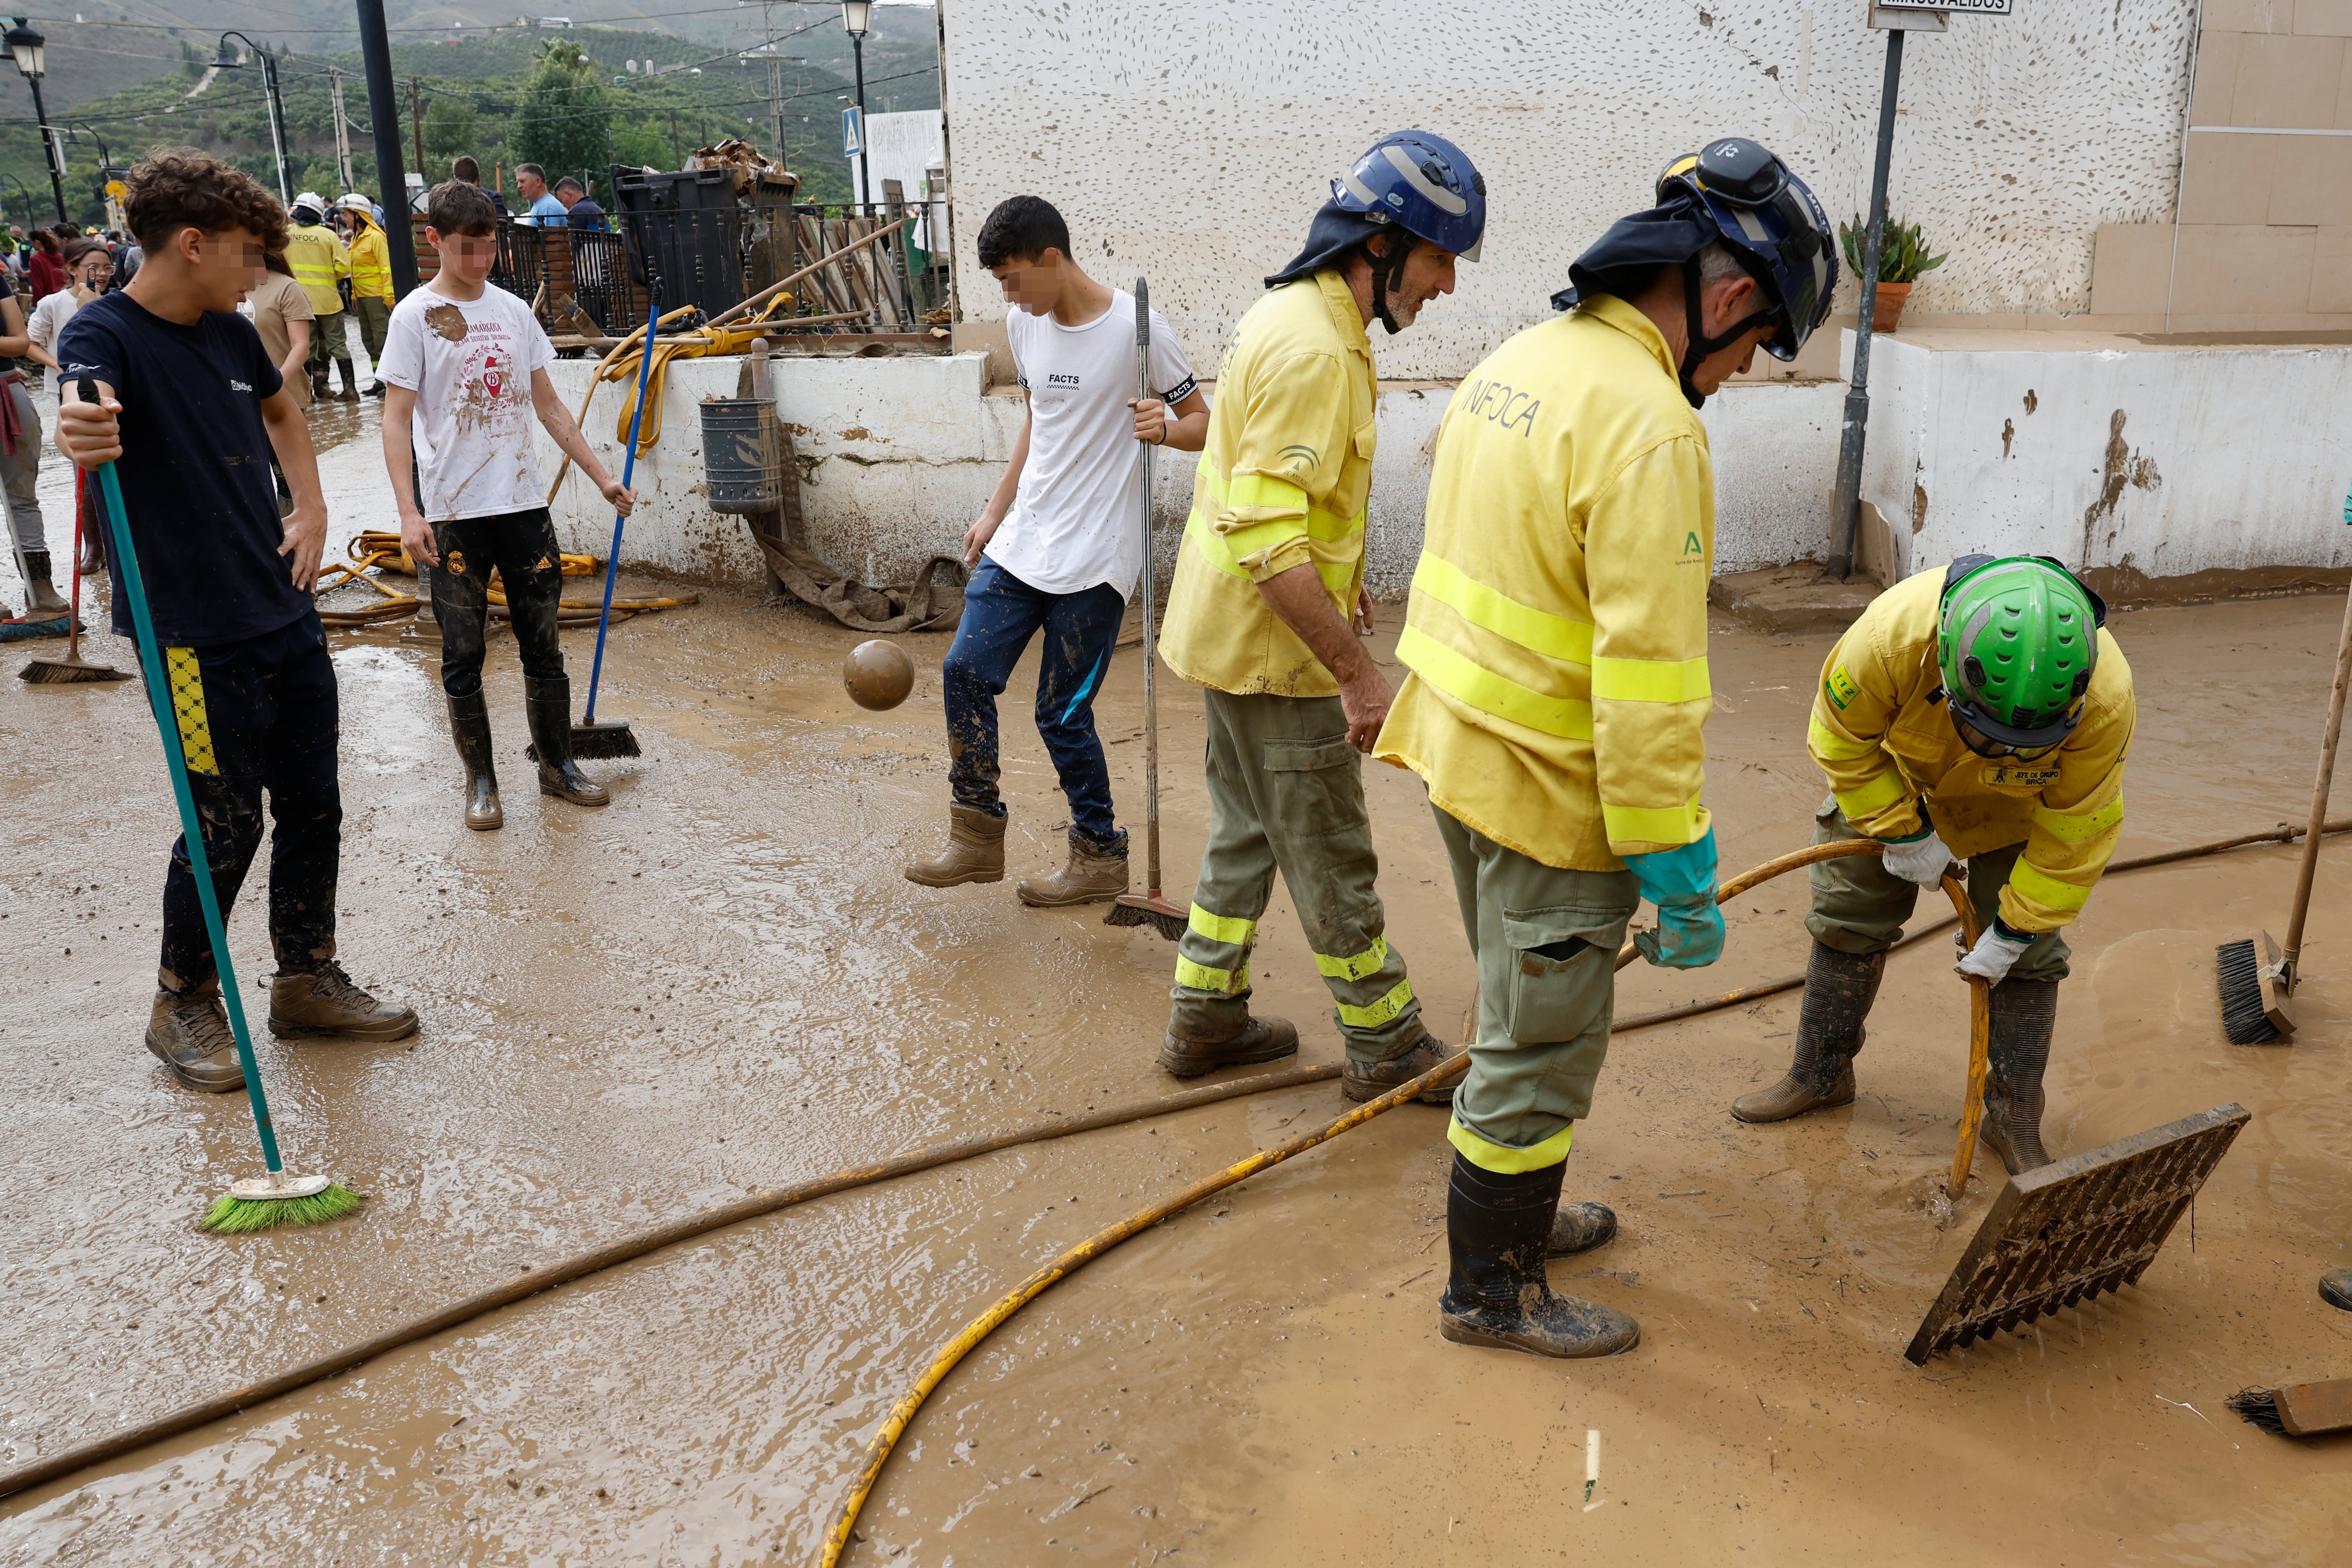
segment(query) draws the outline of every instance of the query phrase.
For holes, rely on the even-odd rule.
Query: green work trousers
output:
[[[389,318],[394,301],[388,298],[370,296],[357,296],[353,307],[363,344],[372,366],[380,364],[387,335]],[[349,357],[347,347],[343,357]]]
[[[347,313],[340,310],[320,314],[315,317],[311,349],[305,363],[311,366],[322,366],[330,360],[349,360],[350,354],[345,334]]]
[[[1816,863],[1808,869],[1812,906],[1804,924],[1817,941],[1840,952],[1860,956],[1886,952],[1899,938],[1923,889],[1887,871],[1876,857],[1848,857]],[[2024,844],[2021,842],[1971,856],[1967,862],[1966,888],[1979,928],[1990,924],[1997,910],[2000,890],[2006,885]],[[2071,950],[2059,931],[2036,937],[2011,969],[2010,978],[2055,983],[2069,975]],[[1815,844],[1865,837],[1848,822],[1832,797],[1825,798],[1816,814]],[[1933,895],[1940,911],[1944,895]]]
[[[1614,958],[1642,895],[1633,872],[1596,872],[1553,868],[1496,843],[1433,805],[1451,864],[1464,924],[1475,958],[1479,987],[1478,1021],[1467,1074],[1454,1094],[1449,1140],[1474,1165],[1500,1173],[1524,1173],[1560,1163],[1568,1155],[1573,1121],[1588,1115],[1613,1022]]]
[[[1353,1060],[1382,1062],[1417,1045],[1423,1031],[1402,956],[1387,940],[1359,753],[1349,745],[1340,700],[1204,690],[1210,824],[1187,930],[1179,944],[1169,1033],[1181,1039],[1220,1042],[1242,1031],[1248,1018],[1249,958],[1277,868],[1288,889],[1317,964],[1334,999],[1336,1019]]]

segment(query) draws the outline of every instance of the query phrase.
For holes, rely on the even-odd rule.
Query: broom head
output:
[[[626,721],[573,724],[571,729],[572,754],[575,760],[606,760],[638,757],[643,753]],[[525,757],[535,762],[539,760],[536,745],[526,747]]]
[[[364,1197],[328,1177],[289,1177],[275,1173],[270,1177],[236,1182],[227,1194],[215,1201],[200,1223],[200,1228],[217,1234],[249,1233],[290,1224],[318,1224],[339,1218],[358,1209]]]
[[[32,684],[115,681],[129,679],[128,673],[110,666],[90,663],[76,659],[35,658],[20,669],[20,679]]]
[[[2352,1430],[2352,1379],[2339,1379],[2284,1386],[2277,1389],[2247,1388],[2227,1398],[2228,1406],[2250,1423],[2274,1434],[2301,1436]]]
[[[1156,889],[1150,895],[1121,894],[1115,900],[1105,919],[1105,924],[1113,927],[1150,927],[1169,941],[1179,941],[1188,926],[1189,912],[1173,906]]]
[[[2293,1037],[2295,1026],[2284,977],[2284,955],[2268,931],[2260,931],[2256,938],[2219,944],[2216,951],[2217,983],[2225,1032],[2231,1043],[2248,1045],[2270,1043]]]

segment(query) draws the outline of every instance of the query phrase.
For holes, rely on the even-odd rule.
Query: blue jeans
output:
[[[954,803],[1003,817],[1007,810],[999,798],[999,729],[996,701],[1034,633],[1046,632],[1036,698],[1036,721],[1069,804],[1073,826],[1095,848],[1108,851],[1124,846],[1126,836],[1115,824],[1107,763],[1090,706],[1105,678],[1125,610],[1124,596],[1107,584],[1071,595],[1041,592],[984,556],[965,588],[962,619],[941,671]]]

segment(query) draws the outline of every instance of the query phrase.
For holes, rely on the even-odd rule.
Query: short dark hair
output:
[[[266,250],[283,248],[287,242],[286,213],[277,199],[241,170],[193,148],[164,148],[154,152],[130,170],[125,216],[133,234],[146,251],[163,250],[181,229],[193,226],[207,237],[240,227],[255,235]]]
[[[478,161],[469,155],[459,155],[451,161],[451,178],[468,184],[479,184],[480,174]]]
[[[429,226],[443,236],[481,237],[494,232],[499,214],[488,195],[477,184],[455,179],[433,187],[427,198],[427,217]]]
[[[579,193],[584,196],[586,193],[584,185],[581,180],[573,176],[566,175],[555,182],[551,189],[559,191],[569,189]]]
[[[982,268],[992,268],[1010,261],[1039,259],[1047,248],[1058,249],[1066,258],[1072,253],[1068,226],[1060,212],[1043,198],[1032,195],[1015,195],[997,205],[983,224],[978,240],[978,258]]]
[[[515,173],[518,182],[523,175],[528,174],[539,179],[543,184],[546,181],[546,175],[543,167],[534,163],[522,163],[516,166]]]

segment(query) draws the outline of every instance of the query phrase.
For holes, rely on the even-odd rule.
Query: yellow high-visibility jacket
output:
[[[1623,869],[1622,857],[1677,848],[1705,835],[1703,725],[1711,709],[1706,602],[1715,535],[1714,480],[1706,431],[1682,395],[1666,343],[1647,316],[1615,297],[1601,296],[1511,338],[1464,380],[1437,437],[1424,536],[1398,656],[1411,669],[1371,754],[1411,768],[1426,781],[1433,805],[1490,838],[1550,867],[1607,872]]]
[[[2060,749],[2034,761],[1979,758],[1962,742],[1948,714],[1936,657],[1938,608],[1947,568],[1938,566],[1905,580],[1876,598],[1831,651],[1812,706],[1808,745],[1843,813],[1860,833],[1894,839],[1917,833],[1922,805],[1943,840],[1958,858],[2021,843],[2025,846],[2000,898],[2000,918],[2014,931],[2036,934],[2062,928],[2078,916],[2119,840],[2124,813],[2122,782],[2137,715],[2130,668],[2110,632],[2100,629],[2097,660],[2078,726]]]
[[[331,226],[289,223],[286,256],[294,278],[303,287],[316,314],[335,314],[343,309],[336,280],[352,275],[349,250]]]
[[[355,298],[393,299],[394,291],[387,241],[382,230],[371,222],[366,224],[348,245],[348,268]]]
[[[1160,645],[1160,657],[1183,679],[1231,693],[1328,697],[1339,690],[1335,679],[1263,599],[1257,583],[1311,561],[1343,618],[1351,612],[1362,582],[1364,531],[1374,444],[1375,371],[1360,310],[1336,268],[1267,291],[1241,319],[1219,375],[1204,448],[1197,467],[1193,504],[1179,553]]]

